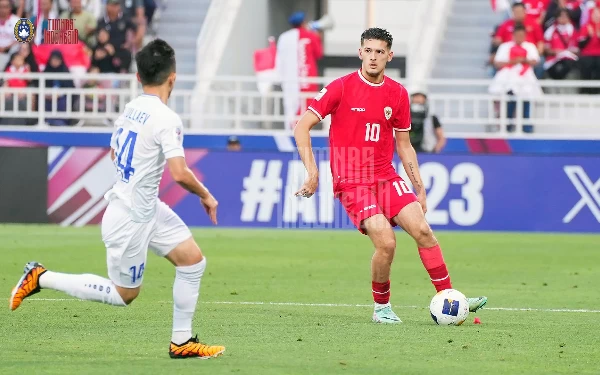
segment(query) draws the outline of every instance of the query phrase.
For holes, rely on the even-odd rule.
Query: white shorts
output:
[[[101,228],[103,241],[107,250],[107,262],[109,278],[115,285],[126,288],[134,288],[141,285],[149,247],[156,255],[164,257],[179,244],[192,237],[190,230],[177,214],[162,201],[158,201],[156,212],[152,220],[146,223],[141,223],[132,221],[127,207],[118,200],[111,200],[103,216]]]

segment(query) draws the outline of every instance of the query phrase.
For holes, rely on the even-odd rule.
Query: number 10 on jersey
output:
[[[366,123],[366,128],[365,141],[371,141],[376,142],[379,140],[380,130],[380,124],[374,123]]]
[[[116,135],[116,145],[117,147],[115,151],[116,159],[115,159],[117,168],[124,182],[129,182],[130,176],[135,173],[135,168],[132,167],[132,162],[134,153],[134,149],[137,138],[137,133],[132,131],[127,131],[127,133],[123,144],[120,143],[120,138],[124,131],[124,128],[118,128]]]

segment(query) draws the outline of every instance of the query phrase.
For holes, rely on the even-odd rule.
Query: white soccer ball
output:
[[[459,326],[467,319],[469,312],[469,306],[468,301],[464,294],[454,289],[447,289],[437,293],[432,299],[430,305],[430,311],[432,319],[439,325],[454,325]]]

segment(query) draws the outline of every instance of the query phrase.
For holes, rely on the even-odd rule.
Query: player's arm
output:
[[[396,148],[405,170],[408,176],[411,181],[424,213],[427,211],[426,202],[426,192],[420,175],[416,153],[410,141],[409,131],[396,131],[395,135],[396,143]]]
[[[305,183],[299,191],[294,194],[298,196],[310,197],[314,194],[318,185],[318,170],[311,143],[310,130],[322,120],[311,110],[307,110],[295,127],[294,134],[298,151],[302,161],[308,173],[308,177]]]
[[[203,199],[209,198],[211,194],[207,188],[199,181],[191,169],[188,167],[184,157],[180,156],[175,156],[167,159],[168,166],[172,179],[188,191]]]
[[[310,130],[326,116],[336,111],[343,94],[343,84],[341,80],[337,79],[321,90],[311,103],[308,109],[296,125],[294,131],[294,135],[299,154],[308,173],[308,177],[299,191],[294,194],[297,196],[310,197],[315,193],[318,185],[318,171],[311,143],[310,134]]]
[[[202,205],[213,223],[217,225],[217,210],[218,202],[204,185],[196,177],[185,161],[183,145],[183,126],[180,119],[177,117],[177,125],[173,126],[167,126],[158,130],[156,137],[161,147],[169,168],[171,176],[180,186],[199,197]]]
[[[416,153],[410,141],[410,137],[409,132],[411,128],[410,100],[406,89],[401,86],[401,92],[399,96],[399,100],[397,110],[393,120],[393,126],[395,133],[396,150],[411,181],[424,213],[426,212],[426,192],[420,176]]]

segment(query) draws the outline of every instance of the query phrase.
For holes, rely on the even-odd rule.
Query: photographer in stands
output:
[[[416,152],[428,152],[439,153],[444,148],[446,141],[441,123],[435,115],[429,113],[429,108],[426,95],[418,91],[411,94],[411,107],[410,105],[412,124],[410,134],[410,140]],[[428,146],[428,140],[430,135],[435,135],[436,143],[433,149]]]

